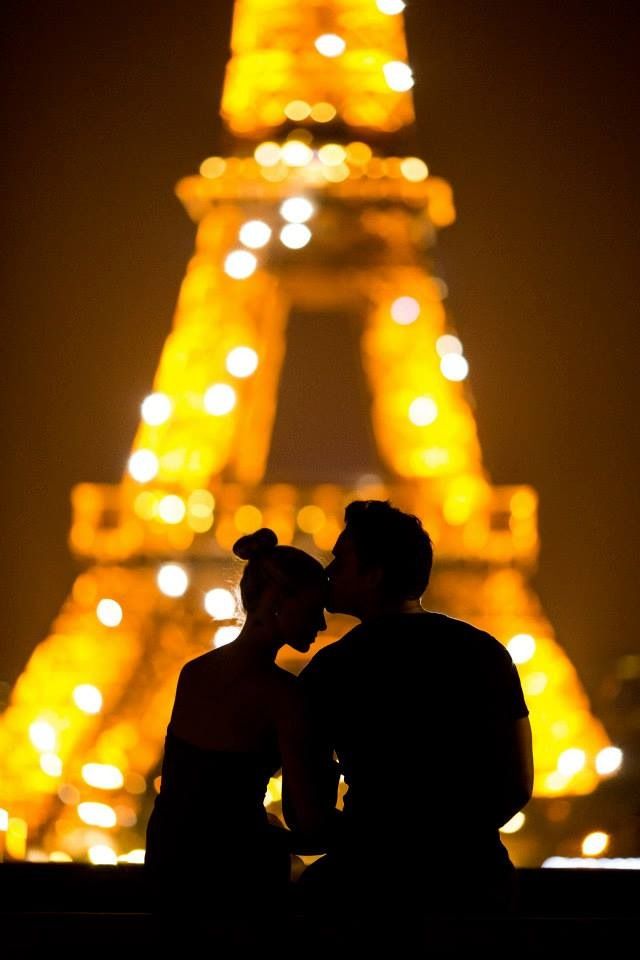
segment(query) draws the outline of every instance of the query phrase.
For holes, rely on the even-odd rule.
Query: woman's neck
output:
[[[280,645],[274,636],[273,631],[268,629],[261,621],[248,617],[240,633],[233,643],[234,648],[238,655],[247,660],[260,665],[265,666],[273,664],[276,658]]]

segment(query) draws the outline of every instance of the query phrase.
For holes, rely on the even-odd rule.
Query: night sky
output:
[[[542,551],[536,585],[553,624],[593,695],[616,656],[638,649],[638,404],[638,139],[637,36],[632,29],[633,4],[544,0],[505,3],[474,0],[413,0],[408,18],[419,122],[417,150],[434,172],[453,182],[459,223],[441,233],[439,255],[450,292],[448,307],[465,344],[485,461],[495,483],[528,482],[540,491]],[[2,453],[2,617],[0,679],[13,680],[50,624],[71,585],[76,565],[67,548],[70,487],[80,481],[117,482],[125,463],[143,399],[151,384],[196,231],[173,194],[173,184],[222,147],[217,111],[229,35],[231,0],[112,0],[108,3],[10,1],[5,8],[3,127],[8,134],[3,152]]]

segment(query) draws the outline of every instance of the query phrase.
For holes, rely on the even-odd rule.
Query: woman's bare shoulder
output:
[[[179,676],[179,683],[181,686],[197,682],[199,679],[209,677],[212,672],[216,672],[220,665],[219,651],[211,650],[186,662],[181,668]]]

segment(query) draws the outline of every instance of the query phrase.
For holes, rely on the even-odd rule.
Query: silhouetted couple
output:
[[[211,930],[256,934],[256,943],[269,936],[270,922],[280,920],[288,899],[290,850],[302,842],[321,845],[328,853],[308,868],[296,886],[296,908],[307,916],[310,929],[363,923],[370,933],[393,925],[418,932],[430,915],[509,912],[514,871],[497,830],[530,800],[533,779],[530,725],[518,675],[506,649],[493,637],[467,623],[422,609],[420,600],[428,584],[433,558],[431,541],[418,519],[380,501],[351,502],[328,569],[300,549],[278,545],[274,532],[263,529],[236,542],[234,552],[247,563],[239,586],[247,620],[237,640],[187,663],[181,672],[166,741],[161,788],[147,831],[147,866],[160,904],[168,912],[211,923]],[[324,609],[358,617],[360,624],[318,653],[297,678],[273,662],[283,644],[305,653],[325,626]],[[281,767],[283,772],[283,811],[292,833],[274,827],[263,806],[268,780]],[[347,785],[343,813],[335,811],[339,773]]]

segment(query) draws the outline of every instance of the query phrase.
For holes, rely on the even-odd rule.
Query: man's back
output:
[[[507,651],[496,639],[466,623],[435,613],[384,615],[357,627],[340,640],[320,652],[300,676],[319,723],[337,754],[349,789],[345,801],[344,844],[355,848],[429,853],[447,859],[456,853],[480,856],[485,863],[504,863],[507,856],[498,838],[500,786],[509,760],[505,753],[510,727],[528,713],[515,667]]]

